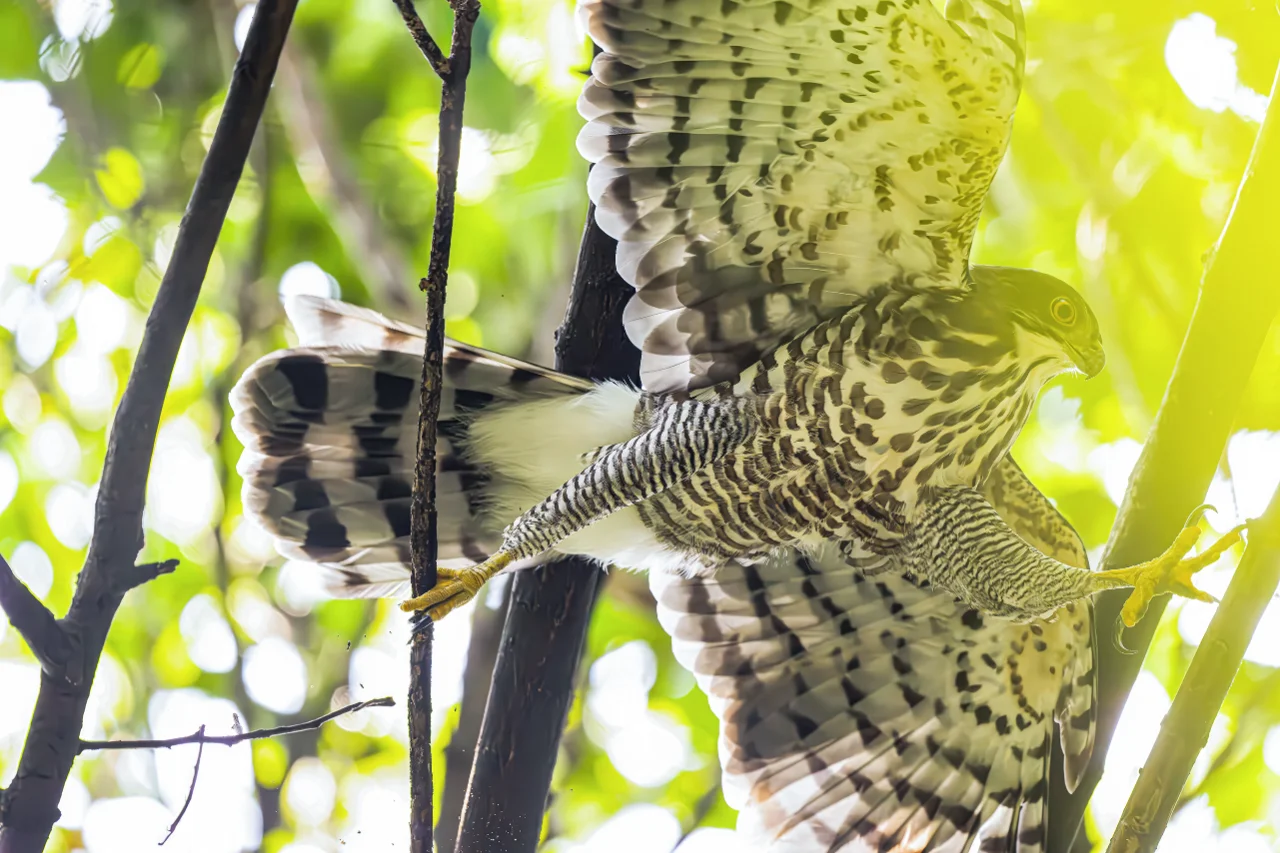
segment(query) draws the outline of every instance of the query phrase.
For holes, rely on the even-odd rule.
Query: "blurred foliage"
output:
[[[251,359],[287,343],[277,292],[327,292],[415,320],[432,216],[438,85],[388,1],[308,0],[301,5],[263,127],[218,245],[171,387],[149,491],[147,557],[182,556],[180,571],[127,596],[111,633],[85,729],[96,737],[230,730],[232,712],[252,728],[306,718],[352,699],[403,693],[407,670],[402,619],[384,603],[322,602],[242,519],[225,393]],[[1162,397],[1197,291],[1204,258],[1226,219],[1280,55],[1280,17],[1269,2],[1167,0],[1027,1],[1030,66],[1009,156],[995,184],[976,252],[979,261],[1037,267],[1079,285],[1096,309],[1109,350],[1109,369],[1095,382],[1068,379],[1047,393],[1015,453],[1096,550],[1105,542],[1125,479]],[[0,1],[0,79],[40,83],[66,127],[53,155],[17,181],[44,200],[41,220],[0,182],[0,223],[21,241],[0,262],[0,549],[55,612],[66,609],[87,540],[105,433],[215,122],[247,17],[233,0],[111,5],[111,0]],[[590,56],[567,0],[488,0],[476,29],[448,310],[450,335],[548,361],[586,209],[574,100]],[[550,849],[569,851],[624,809],[644,802],[651,850],[664,852],[693,825],[731,827],[735,816],[719,796],[715,720],[691,677],[676,665],[640,578],[614,578],[589,634],[582,693],[572,709],[547,826]],[[208,770],[170,850],[383,850],[403,840],[407,775],[401,710],[349,719],[310,736],[235,748],[216,781]],[[1171,833],[1188,849],[1280,849],[1280,728],[1280,614],[1272,614],[1231,695]],[[192,754],[89,754],[77,762],[52,850],[132,850],[182,805]],[[1111,830],[1153,724],[1184,672],[1204,615],[1175,605],[1162,627],[1090,821],[1096,839]],[[1257,367],[1231,456],[1217,487],[1238,516],[1280,479],[1280,444],[1256,433],[1280,428],[1280,329]],[[34,696],[37,668],[19,639],[0,624],[0,781],[11,777]],[[440,731],[452,732],[468,634],[461,616],[438,631],[436,687]],[[0,112],[6,157],[35,131]],[[423,2],[423,16],[438,35],[450,28],[447,4]],[[1257,287],[1276,287],[1268,247],[1259,247]],[[731,850],[730,835],[704,835],[706,849]],[[39,236],[51,249],[36,259],[19,252]]]

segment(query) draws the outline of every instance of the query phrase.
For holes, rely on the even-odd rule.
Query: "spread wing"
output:
[[[594,164],[588,185],[600,227],[619,240],[618,269],[638,289],[626,312],[627,333],[643,351],[642,378],[647,389],[661,391],[701,387],[731,377],[785,338],[839,309],[876,284],[903,277],[939,287],[963,287],[970,246],[985,194],[1006,146],[1024,62],[1022,9],[1019,0],[950,0],[944,15],[928,0],[580,0],[580,14],[600,49],[578,107],[588,122],[579,138],[579,150]]]
[[[740,812],[739,829],[767,840],[770,853],[1005,850],[1028,853],[1042,851],[1053,723],[1058,719],[1072,787],[1092,749],[1094,681],[1091,610],[1078,606],[1060,611],[1055,620],[1021,624],[985,618],[946,595],[922,589],[892,570],[866,578],[837,557],[806,559],[790,553],[762,566],[729,566],[709,578],[650,573],[661,622],[671,635],[677,658],[695,674],[721,721],[720,751],[726,797]],[[1005,460],[985,492],[1007,521],[1036,546],[1069,563],[1087,564],[1077,535],[1010,460]]]

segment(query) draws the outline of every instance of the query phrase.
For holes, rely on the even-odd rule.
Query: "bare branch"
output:
[[[301,732],[314,730],[333,719],[371,707],[395,707],[395,701],[390,697],[382,697],[348,705],[312,719],[293,724],[226,735],[206,735],[204,726],[191,735],[167,739],[92,741],[80,741],[79,752],[136,749],[159,749],[191,744],[208,744],[231,746],[242,742],[290,735]]]
[[[500,575],[490,583],[496,589],[480,599],[474,611],[463,679],[463,686],[456,726],[445,749],[445,770],[444,787],[436,829],[436,844],[440,853],[453,853],[455,847],[475,749],[482,721],[509,601],[511,577]],[[489,607],[485,599],[495,594],[500,598],[495,607]]]
[[[418,436],[410,514],[411,584],[414,597],[429,591],[437,582],[437,549],[435,491],[435,452],[442,381],[444,334],[444,312],[467,79],[471,62],[471,37],[480,9],[478,0],[451,0],[455,18],[449,60],[442,58],[409,0],[396,1],[413,37],[443,80],[439,118],[436,206],[428,272],[419,284],[426,297],[425,341],[418,426]],[[430,853],[433,849],[433,791],[431,741],[431,666],[433,626],[429,617],[417,622],[410,650],[409,728],[410,750],[410,842],[413,853]]]
[[[1208,740],[1209,733],[1260,620],[1280,584],[1280,489],[1276,490],[1264,516],[1250,526],[1250,540],[1227,591],[1200,644],[1131,795],[1107,849],[1108,853],[1154,853],[1199,753]]]
[[[443,80],[447,79],[451,72],[451,63],[450,58],[446,58],[430,34],[415,8],[412,0],[395,0],[396,5],[415,42],[438,76]]]
[[[493,838],[502,838],[507,853],[531,853],[537,848],[548,791],[592,609],[604,574],[588,560],[569,559],[515,574],[508,613],[480,735],[455,853],[490,853]],[[594,207],[590,207],[565,320],[557,335],[557,369],[590,378],[638,379],[639,352],[620,334],[622,310],[633,289],[616,274],[616,243],[594,222]]]
[[[1246,169],[1232,210],[1204,274],[1200,296],[1157,418],[1129,483],[1102,567],[1108,569],[1137,563],[1163,552],[1193,508],[1201,503],[1219,463],[1256,360],[1280,304],[1280,288],[1259,285],[1256,266],[1259,248],[1274,243],[1274,224],[1280,216],[1280,107],[1269,110]],[[1098,737],[1088,769],[1074,794],[1065,792],[1060,750],[1054,748],[1048,846],[1050,853],[1071,852],[1088,802],[1101,776],[1106,751],[1126,699],[1142,663],[1142,655],[1122,656],[1108,644],[1099,644]],[[1168,598],[1155,600],[1146,617],[1125,637],[1128,647],[1146,651]],[[1096,617],[1101,634],[1109,631],[1128,593],[1104,593],[1097,602]],[[1280,104],[1280,69],[1272,89],[1271,105]]]
[[[131,564],[112,573],[110,578],[112,590],[121,597],[128,591],[153,580],[162,575],[173,573],[179,564],[179,560],[172,558],[164,561],[142,564]]]
[[[4,557],[0,555],[0,608],[8,617],[15,630],[25,640],[33,655],[40,664],[43,672],[52,677],[62,677],[66,665],[73,653],[72,644],[54,616],[13,572]]]
[[[225,217],[239,180],[273,80],[278,59],[296,7],[296,0],[260,0],[233,75],[221,116],[183,218],[173,252],[150,313],[136,360],[111,428],[95,512],[94,533],[69,612],[60,624],[76,650],[66,668],[74,678],[42,677],[31,724],[14,779],[5,796],[4,822],[0,827],[0,853],[38,853],[45,847],[71,767],[80,750],[80,736],[91,683],[112,621],[125,591],[173,567],[169,562],[137,567],[135,560],[143,540],[142,519],[147,477],[169,380]]]
[[[204,741],[200,740],[192,778],[186,798],[182,807],[170,826],[164,839],[159,842],[159,846],[164,846],[172,836],[191,804],[194,794],[204,749]],[[205,727],[201,726],[198,733],[202,737],[205,731]]]

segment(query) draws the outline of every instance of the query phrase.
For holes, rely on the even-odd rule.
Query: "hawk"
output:
[[[625,313],[626,332],[642,351],[642,388],[591,383],[450,341],[446,349],[438,458],[440,584],[403,606],[442,618],[497,572],[563,552],[649,572],[663,624],[720,715],[725,788],[744,827],[779,851],[1041,850],[1052,726],[1059,723],[1069,786],[1079,779],[1093,747],[1092,593],[1132,585],[1124,616],[1131,625],[1159,591],[1204,598],[1189,578],[1239,537],[1237,530],[1193,558],[1194,524],[1158,560],[1121,570],[1090,572],[1078,536],[1007,455],[1045,381],[1064,370],[1096,375],[1104,360],[1096,319],[1078,293],[1060,280],[1034,271],[971,265],[969,256],[984,197],[1005,149],[1024,64],[1022,9],[1016,0],[952,0],[944,10],[922,0],[580,0],[579,13],[600,50],[582,96],[580,150],[593,164],[588,185],[600,226],[618,240],[617,269],[637,290]],[[418,330],[344,304],[303,298],[287,305],[301,346],[263,358],[232,392],[246,510],[268,528],[285,554],[323,564],[341,595],[398,595],[409,578],[409,510],[423,341]]]

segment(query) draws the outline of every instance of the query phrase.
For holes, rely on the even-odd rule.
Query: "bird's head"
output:
[[[1061,356],[1064,368],[1076,367],[1089,378],[1099,373],[1106,361],[1096,317],[1079,293],[1060,279],[1032,270],[992,266],[976,266],[972,268],[973,291],[985,305],[1008,317],[1018,334],[1020,350],[1027,338]]]

